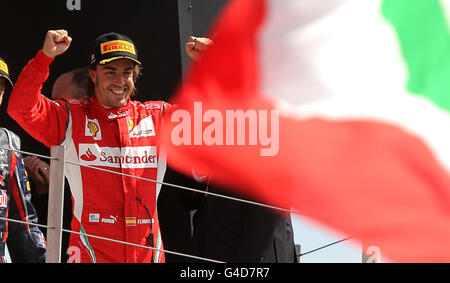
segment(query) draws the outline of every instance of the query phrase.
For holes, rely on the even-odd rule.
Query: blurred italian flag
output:
[[[395,262],[450,262],[450,40],[445,1],[431,0],[236,0],[230,2],[210,33],[217,34],[214,45],[209,48],[200,61],[193,65],[184,84],[172,102],[194,117],[194,102],[201,102],[203,113],[224,113],[228,110],[257,111],[279,111],[279,119],[259,119],[259,132],[272,133],[272,142],[278,141],[278,151],[272,156],[262,156],[261,150],[269,146],[259,135],[259,144],[173,144],[173,130],[180,125],[180,118],[167,123],[163,133],[164,146],[170,166],[190,175],[193,169],[209,172],[215,182],[262,202],[277,206],[290,207],[317,221],[380,249],[384,256]],[[219,121],[203,118],[203,129]],[[247,137],[252,134],[247,126]]]

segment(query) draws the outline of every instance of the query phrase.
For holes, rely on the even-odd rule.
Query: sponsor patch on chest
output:
[[[92,136],[94,140],[98,140],[97,141],[102,139],[102,135],[100,125],[98,120],[96,119],[89,119],[86,117],[85,136]]]
[[[133,127],[132,128],[130,123],[131,132],[130,133],[130,138],[138,138],[155,136],[155,129],[152,117],[153,115],[141,120],[140,123]]]
[[[79,157],[80,161],[83,165],[98,166],[117,168],[157,168],[157,146],[126,147],[119,148],[113,147],[101,147],[96,144],[79,144]]]

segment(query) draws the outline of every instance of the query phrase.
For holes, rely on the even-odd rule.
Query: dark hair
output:
[[[142,66],[136,64],[134,65],[133,74],[133,80],[135,84],[142,74]],[[90,78],[88,73],[87,93],[89,97],[90,96],[94,95],[95,89],[95,85]],[[96,67],[99,65],[92,65],[87,68],[87,69],[96,71]],[[131,96],[135,96],[137,92],[136,86],[134,86],[133,92]]]

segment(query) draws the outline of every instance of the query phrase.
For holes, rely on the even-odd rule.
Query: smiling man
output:
[[[66,145],[67,155],[70,161],[154,180],[162,180],[166,164],[160,161],[157,140],[160,122],[167,104],[161,101],[137,102],[130,99],[135,94],[135,83],[140,75],[141,63],[138,59],[137,50],[132,40],[126,36],[115,33],[103,34],[94,41],[90,60],[88,93],[90,96],[89,101],[69,99],[50,100],[40,93],[42,86],[49,74],[49,67],[54,58],[66,52],[70,46],[72,39],[65,30],[55,30],[47,33],[43,47],[23,70],[10,97],[8,112],[29,134],[49,147],[55,145]],[[68,250],[70,262],[164,262],[164,256],[156,205],[158,186],[154,183],[73,165],[66,165],[66,175],[71,188],[73,203],[73,218],[71,224],[72,230],[86,234],[110,238],[135,244],[140,246],[125,245],[72,233]]]
[[[90,76],[93,82],[95,80],[95,91],[96,97],[99,103],[106,107],[119,107],[125,105],[128,101],[128,99],[133,91],[133,73],[134,63],[126,59],[121,59],[98,68],[98,70],[90,70]]]
[[[95,94],[96,100],[106,108],[111,108],[120,107],[126,105],[130,97],[134,95],[136,90],[134,85],[140,75],[141,64],[138,60],[137,55],[137,51],[132,41],[126,36],[115,33],[110,33],[100,36],[94,43],[91,58],[91,65],[89,71],[90,80],[88,88],[90,94]]]

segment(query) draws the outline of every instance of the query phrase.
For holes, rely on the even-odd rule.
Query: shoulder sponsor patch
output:
[[[7,176],[7,172],[6,171],[2,171],[4,172],[1,172],[0,177],[0,186],[4,186],[3,187],[7,184],[5,184],[5,180]]]

